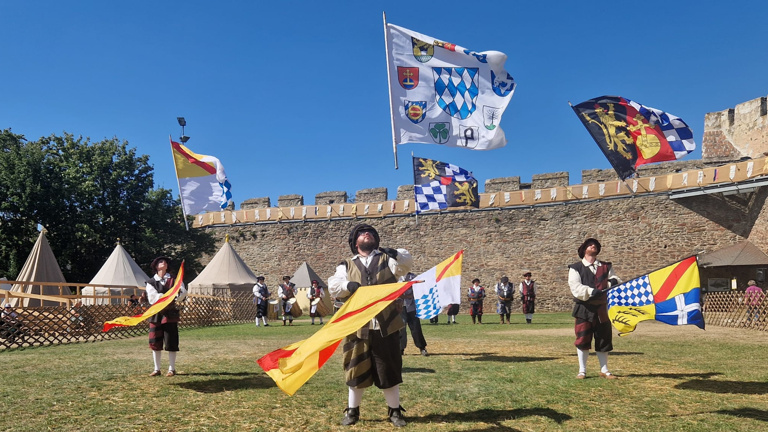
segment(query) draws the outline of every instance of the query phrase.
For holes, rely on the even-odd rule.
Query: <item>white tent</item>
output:
[[[327,285],[314,271],[305,261],[299,267],[294,274],[290,281],[295,284],[297,291],[297,302],[302,309],[307,314],[309,314],[310,302],[307,296],[308,291],[311,286],[311,280],[317,280],[319,285],[325,289],[325,295],[322,300],[322,303],[326,306],[326,310],[333,310],[331,306],[332,303],[327,289]]]
[[[36,294],[58,296],[63,294],[68,296],[71,290],[65,285],[66,281],[47,240],[45,234],[45,230],[41,230],[40,234],[30,254],[16,279],[18,281],[37,282],[60,283],[62,287],[50,285],[27,285],[15,284],[11,289],[12,292],[22,292],[30,294]],[[41,299],[24,299],[23,306],[41,306]],[[42,306],[60,306],[59,302],[43,301]],[[15,306],[16,301],[10,301]]]
[[[81,292],[83,296],[82,301],[84,305],[103,304],[109,304],[109,300],[105,298],[86,297],[95,295],[100,296],[118,296],[122,295],[129,296],[132,294],[140,295],[140,289],[134,289],[107,288],[99,285],[122,285],[138,287],[144,287],[150,278],[146,275],[122,246],[119,242],[105,263],[89,283],[95,286],[85,286]],[[112,299],[112,304],[121,304],[120,299]]]
[[[257,281],[254,273],[243,261],[230,244],[227,236],[226,242],[197,277],[189,283],[189,294],[220,295],[228,296],[234,291],[245,291],[250,292]]]

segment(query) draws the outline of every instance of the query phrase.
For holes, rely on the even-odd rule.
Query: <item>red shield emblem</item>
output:
[[[410,90],[416,88],[419,83],[419,71],[418,67],[397,67],[398,71],[398,81],[402,87],[406,90]]]

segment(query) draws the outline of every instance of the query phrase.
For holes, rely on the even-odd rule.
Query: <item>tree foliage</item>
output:
[[[13,134],[9,129],[0,132],[0,275],[12,279],[16,278],[36,239],[38,224],[47,229],[47,239],[68,282],[89,282],[113,250],[118,239],[140,266],[149,274],[149,264],[155,256],[166,255],[173,258],[177,267],[181,259],[186,259],[185,270],[191,278],[202,268],[198,257],[214,250],[214,239],[204,230],[186,231],[180,204],[168,189],[154,188],[153,171],[147,155],[137,155],[135,150],[116,138],[95,142],[68,134],[46,137],[30,142],[21,135]]]

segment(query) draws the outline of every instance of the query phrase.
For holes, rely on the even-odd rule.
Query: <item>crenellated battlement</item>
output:
[[[712,112],[705,115],[705,128],[702,145],[702,156],[705,160],[710,159],[738,159],[744,157],[758,158],[768,154],[768,98],[761,97],[737,105],[724,111]]]

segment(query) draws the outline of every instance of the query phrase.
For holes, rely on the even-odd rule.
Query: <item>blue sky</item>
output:
[[[72,2],[50,1],[20,2],[1,0],[0,42],[4,63],[0,70],[0,126],[31,139],[66,132],[96,140],[117,137],[151,158],[157,186],[178,191],[168,138],[181,135],[176,116],[187,118],[188,146],[197,153],[216,156],[222,161],[232,185],[236,207],[247,198],[269,197],[275,206],[280,195],[301,194],[309,205],[320,192],[386,187],[392,200],[399,185],[412,184],[410,154],[454,163],[473,172],[482,185],[489,178],[519,176],[524,183],[537,173],[569,171],[572,184],[580,182],[581,170],[610,166],[568,105],[603,95],[619,95],[679,116],[690,125],[700,146],[705,115],[768,94],[768,50],[764,19],[768,5],[756,1],[596,2],[486,1],[459,2],[303,1],[198,1]],[[506,68],[518,85],[501,123],[509,142],[505,148],[482,152],[420,144],[401,145],[398,149],[400,169],[394,170],[382,18],[386,10],[388,22],[477,51],[498,50],[508,54]],[[701,158],[700,148],[686,158]]]

